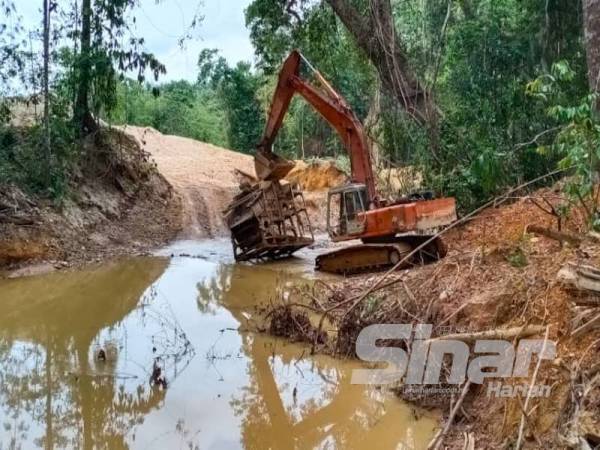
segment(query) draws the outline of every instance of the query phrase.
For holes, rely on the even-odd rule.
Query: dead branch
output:
[[[477,208],[426,240],[406,255],[395,265],[382,275],[379,278],[376,282],[362,292],[359,296],[348,299],[343,303],[354,301],[346,313],[347,314],[350,312],[369,295],[376,290],[380,289],[384,281],[393,273],[401,267],[416,254],[430,244],[435,240],[450,230],[468,221],[474,216],[486,209],[492,206],[496,207],[503,203],[514,193],[530,185],[552,176],[565,172],[572,167],[558,169],[542,175],[509,190],[504,194],[494,198],[478,208]],[[404,278],[400,277],[395,282],[401,281]]]
[[[598,326],[600,326],[600,313],[583,325],[573,331],[572,334],[573,337],[577,337],[582,335]]]
[[[592,317],[593,317],[596,310],[595,308],[585,308],[587,309],[579,310],[576,315],[572,320],[571,323],[571,329],[576,329],[583,323]]]
[[[517,144],[514,148],[516,150],[535,144],[537,144],[538,140],[545,135],[556,131],[560,129],[560,127],[554,127],[549,129],[548,129],[541,132],[535,136],[529,141]]]
[[[572,245],[576,246],[580,245],[584,238],[583,236],[565,232],[552,230],[547,228],[531,224],[526,227],[525,232],[544,236],[548,238],[556,240],[560,242],[567,242]]]
[[[517,327],[505,329],[500,329],[488,330],[480,332],[465,333],[449,334],[430,339],[426,342],[432,342],[440,340],[457,340],[465,342],[472,342],[476,340],[504,340],[519,339],[541,333],[545,328],[544,326],[536,325],[530,325],[523,327]]]
[[[13,216],[3,215],[5,214],[0,214],[0,223],[8,223],[16,225],[23,226],[34,225],[35,223],[32,219]]]
[[[571,288],[582,291],[590,291],[596,293],[600,293],[600,271],[594,267],[588,266],[583,266],[570,263],[562,268],[558,272],[557,277],[558,281]]]
[[[533,413],[539,404],[535,407],[528,413],[526,412],[525,407],[522,400],[520,396],[517,396],[518,404],[519,407],[522,413],[522,417],[524,417],[526,421],[530,431],[537,443],[539,447],[539,448],[543,448],[543,446],[538,436],[533,431],[533,424],[532,424],[529,416]]]
[[[515,446],[515,450],[520,450],[522,444],[522,440],[526,421],[527,410],[533,389],[541,363],[543,359],[541,356],[545,351],[547,342],[548,340],[550,327],[548,325],[546,328],[542,349],[532,376],[524,406],[523,407],[517,442]]]
[[[439,450],[443,443],[443,441],[451,426],[454,420],[456,414],[460,408],[465,398],[471,384],[471,380],[467,380],[467,381],[464,385],[461,395],[458,400],[454,406],[446,423],[442,431],[437,433],[432,440],[428,446],[428,450]]]
[[[598,297],[594,295],[588,295],[586,296],[572,297],[571,300],[575,305],[581,306],[596,307],[600,307],[600,297]]]
[[[471,303],[467,302],[466,302],[456,309],[450,314],[440,322],[436,325],[439,327],[445,324],[451,320],[451,319],[457,315],[465,308]]]

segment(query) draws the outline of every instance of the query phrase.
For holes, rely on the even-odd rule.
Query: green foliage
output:
[[[246,11],[246,21],[257,58],[256,68],[245,62],[231,67],[216,49],[204,49],[198,57],[198,80],[145,85],[146,68],[156,76],[165,68],[143,49],[144,40],[130,35],[128,18],[137,2],[130,0],[92,1],[91,50],[85,54],[81,51],[81,16],[64,5],[61,15],[64,19],[63,36],[75,43],[60,51],[54,60],[53,101],[68,112],[85,77],[89,83],[89,108],[113,123],[151,126],[164,133],[185,136],[251,153],[260,140],[280,65],[291,49],[298,48],[347,100],[376,140],[383,158],[397,165],[416,165],[426,177],[426,183],[440,194],[456,196],[463,210],[470,209],[511,186],[553,170],[558,162],[564,167],[574,165],[577,177],[568,189],[572,198],[587,198],[600,165],[598,121],[593,112],[598,99],[588,95],[580,4],[556,0],[475,0],[452,2],[433,0],[418,2],[392,0],[395,24],[411,66],[432,96],[439,111],[438,122],[425,128],[408,119],[396,99],[383,95],[380,102],[375,101],[379,88],[376,72],[327,2],[252,0]],[[301,99],[295,98],[275,143],[275,151],[288,157],[346,157],[336,133]],[[0,100],[0,123],[2,127],[1,175],[15,179],[14,171],[21,170],[20,181],[37,190],[42,158],[35,159],[36,127],[27,132],[9,129],[6,102]],[[78,154],[69,143],[75,140],[63,113],[53,113],[53,172],[60,181]],[[0,80],[18,72],[19,55],[24,55],[0,20]],[[369,0],[351,0],[362,14],[369,14]],[[133,70],[137,80],[123,79],[119,74]],[[315,80],[308,65],[304,65],[302,76]],[[0,8],[14,3],[9,0],[0,0]],[[19,164],[31,165],[31,170],[19,168]],[[52,190],[61,191],[60,182]]]
[[[20,48],[23,30],[22,26],[17,14],[14,2],[9,0],[0,0],[0,95],[3,91],[3,85],[9,82],[19,74],[23,70],[24,64],[22,51]]]
[[[33,50],[37,45],[33,41],[42,38],[33,32],[29,33],[29,42],[17,14],[19,4],[11,0],[0,0],[0,96],[0,149],[0,183],[13,182],[27,189],[59,200],[67,193],[69,184],[74,180],[74,168],[86,163],[79,159],[80,135],[82,117],[91,118],[89,113],[108,114],[117,104],[117,87],[121,72],[135,71],[139,80],[143,80],[145,72],[149,70],[156,77],[166,69],[149,53],[144,50],[144,40],[130,33],[131,16],[138,2],[131,0],[112,0],[108,1],[78,0],[71,2],[50,1],[48,5],[51,33],[49,45],[50,50],[47,61],[50,68],[50,114],[48,131],[42,128],[38,116],[32,123],[19,117],[11,124],[11,109],[32,111],[32,104],[41,104],[45,99],[39,99],[42,74],[40,55]],[[34,93],[31,97],[15,99],[7,96],[14,90]]]
[[[511,253],[506,256],[506,258],[510,265],[516,268],[522,268],[527,266],[528,264],[527,258],[521,247],[516,247]]]
[[[600,171],[600,124],[597,114],[599,97],[597,93],[585,95],[578,101],[573,101],[570,88],[577,74],[566,61],[560,61],[553,65],[550,73],[541,76],[527,85],[527,93],[547,105],[546,114],[558,124],[556,136],[551,146],[538,146],[538,152],[544,155],[553,154],[560,158],[559,167],[566,169],[573,168],[574,176],[569,178],[565,186],[565,191],[573,201],[577,202],[584,208],[590,226],[595,229],[600,229],[600,214],[594,189],[597,184]]]
[[[253,73],[248,63],[241,62],[234,68],[230,68],[226,70],[218,87],[219,95],[223,103],[228,123],[228,130],[229,144],[232,149],[247,153],[252,153],[260,139],[264,125],[264,115],[257,97],[257,93],[261,83],[260,77]]]
[[[126,80],[118,84],[117,95],[117,106],[108,117],[111,122],[122,125],[126,124],[152,127],[165,134],[176,135],[195,139],[221,146],[228,145],[225,113],[216,92],[212,89],[182,81],[166,83],[158,87],[143,85],[133,80]]]
[[[78,147],[75,143],[75,136],[68,112],[68,103],[57,99],[53,103],[50,119],[51,128],[52,154],[49,168],[46,159],[39,157],[45,139],[43,127],[38,124],[28,127],[16,128],[7,123],[0,125],[0,178],[3,182],[14,183],[31,192],[45,195],[59,201],[67,194],[71,173],[78,159]]]
[[[257,96],[265,81],[264,77],[252,70],[250,64],[242,62],[231,68],[216,50],[206,49],[200,53],[198,82],[194,84],[184,81],[171,82],[156,86],[142,85],[132,80],[126,80],[118,85],[117,106],[107,117],[115,123],[154,127],[163,133],[184,136],[249,153],[253,152],[260,139],[263,130],[265,113]]]
[[[246,10],[246,21],[258,59],[257,67],[264,72],[267,79],[259,93],[263,110],[267,112],[276,84],[277,74],[281,64],[292,49],[299,49],[308,60],[346,99],[361,119],[366,118],[377,86],[374,71],[326,2],[299,1],[295,2],[295,8],[291,8],[288,2],[273,2],[269,0],[254,0]],[[291,105],[275,144],[278,153],[290,157],[333,157],[345,153],[337,135],[310,106],[296,96]],[[313,73],[305,66],[303,77],[311,79]]]
[[[421,164],[426,167],[429,180],[439,191],[457,196],[463,209],[470,209],[502,191],[508,186],[513,186],[552,170],[560,158],[553,154],[543,154],[537,151],[538,145],[549,142],[553,135],[544,132],[557,124],[540,104],[531,100],[526,91],[527,82],[545,71],[548,63],[559,55],[569,54],[577,73],[572,76],[569,94],[571,98],[586,90],[584,53],[581,44],[580,7],[568,9],[559,2],[548,2],[547,6],[538,1],[503,0],[493,2],[481,1],[468,2],[473,7],[468,11],[456,4],[448,27],[438,76],[435,80],[438,105],[443,112],[440,137],[440,147],[436,159],[429,157],[427,148],[417,148],[415,153],[421,156]],[[427,55],[435,55],[435,51],[415,50],[412,52],[430,78],[435,75],[427,62]],[[434,35],[440,28],[440,18],[446,12],[442,6],[427,20]],[[414,29],[415,24],[402,23],[401,29]]]
[[[198,64],[199,71],[198,80],[199,83],[204,86],[209,86],[216,90],[220,82],[224,77],[226,72],[229,68],[227,62],[224,57],[220,56],[218,49],[203,49],[199,55]]]
[[[76,38],[81,36],[81,44],[79,52],[72,57],[70,80],[73,84],[73,92],[78,92],[74,113],[76,118],[89,112],[89,107],[97,115],[103,111],[109,111],[116,106],[116,89],[119,73],[136,72],[138,81],[143,82],[145,78],[145,71],[150,70],[156,81],[161,74],[166,74],[166,68],[153,55],[144,50],[145,39],[136,37],[130,30],[130,23],[125,19],[138,3],[134,0],[115,0],[98,2],[89,0],[82,0],[81,15],[81,30],[78,30],[79,24],[77,19],[68,23],[75,28],[71,34]],[[89,29],[86,29],[86,1],[90,9]],[[83,45],[87,32],[88,46]],[[91,104],[85,104],[91,94]],[[79,111],[82,107],[88,110]]]
[[[441,194],[457,196],[463,209],[470,209],[510,186],[552,170],[559,159],[556,155],[544,155],[536,150],[537,145],[548,141],[552,137],[543,135],[539,142],[522,144],[555,125],[555,119],[547,115],[542,107],[527,96],[525,89],[527,82],[546,71],[551,61],[568,56],[576,68],[569,95],[577,95],[586,89],[584,52],[581,43],[581,8],[553,0],[471,0],[467,2],[428,1],[424,2],[392,1],[397,28],[412,65],[434,95],[440,114],[438,136],[431,136],[436,131],[413,124],[394,99],[383,96],[374,132],[384,157],[399,165],[415,165],[421,168],[429,184]],[[260,66],[268,73],[275,72],[284,56],[293,48],[299,48],[348,100],[361,119],[365,120],[378,86],[374,72],[326,2],[273,2],[266,0],[253,0],[246,12],[246,19]],[[343,151],[333,133],[325,126],[329,134],[321,133],[322,120],[293,103],[278,141],[278,152],[289,154],[322,155],[334,155]],[[353,4],[368,15],[368,1],[356,0]]]

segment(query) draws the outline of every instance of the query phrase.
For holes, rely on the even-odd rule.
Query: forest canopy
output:
[[[164,133],[185,136],[252,154],[260,139],[280,65],[291,49],[298,49],[348,101],[366,127],[373,144],[375,160],[380,166],[417,166],[426,177],[428,186],[440,194],[456,196],[463,209],[474,207],[507,188],[560,167],[573,167],[581,177],[592,177],[598,156],[597,85],[598,37],[586,31],[597,17],[595,2],[554,0],[428,0],[421,3],[403,0],[252,0],[244,13],[255,54],[233,66],[216,49],[206,48],[197,55],[197,80],[159,81],[167,68],[146,49],[143,37],[128,36],[127,11],[135,12],[137,3],[127,0],[96,2],[81,0],[68,7],[44,0],[49,19],[49,38],[38,35],[33,38],[48,42],[48,53],[32,54],[23,43],[24,32],[5,19],[0,40],[0,94],[2,99],[0,161],[2,177],[38,190],[55,192],[78,155],[72,144],[83,134],[93,131],[96,117],[117,125],[127,124],[153,127]],[[290,158],[344,158],[345,152],[333,130],[301,99],[294,100],[275,144],[275,151]],[[16,76],[39,99],[49,97],[49,121],[33,128],[17,152],[15,142],[23,142],[22,132],[9,125],[12,105],[8,88]],[[7,18],[18,14],[18,4],[1,0]],[[49,63],[48,95],[44,96],[44,59]],[[192,19],[190,27],[202,29],[201,16]],[[577,186],[583,196],[589,188],[589,182]]]

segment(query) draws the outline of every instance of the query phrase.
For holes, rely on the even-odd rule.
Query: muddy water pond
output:
[[[321,356],[309,358],[307,348],[249,331],[256,316],[256,305],[282,294],[297,280],[311,275],[302,257],[282,265],[253,266],[232,264],[226,246],[212,243],[179,243],[155,257],[129,259],[81,271],[56,273],[38,277],[0,281],[0,448],[45,448],[238,449],[347,448],[360,449],[425,448],[437,424],[435,417],[417,412],[383,390],[350,384],[351,370],[359,364]],[[166,389],[150,382],[152,375],[166,381]]]

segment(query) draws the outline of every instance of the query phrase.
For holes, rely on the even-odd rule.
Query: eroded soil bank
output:
[[[321,444],[355,442],[401,442],[415,431],[389,433],[371,422],[391,423],[370,406],[360,410],[361,424],[378,430],[373,441],[360,440],[365,430],[352,421],[338,426],[357,407],[354,399],[338,410],[325,404],[331,398],[328,389],[338,392],[348,379],[339,368],[356,363],[331,360],[320,370],[316,359],[305,359],[311,350],[353,360],[357,333],[372,323],[433,323],[435,338],[450,333],[474,333],[489,330],[523,329],[528,326],[549,327],[549,338],[557,343],[558,358],[541,364],[535,383],[552,387],[549,397],[531,399],[524,416],[525,397],[500,398],[487,395],[489,382],[470,387],[443,444],[452,448],[514,448],[520,436],[524,448],[591,448],[600,443],[600,369],[597,363],[600,332],[595,326],[573,336],[573,332],[598,313],[597,296],[577,293],[556,278],[566,264],[600,266],[599,243],[587,240],[575,246],[525,232],[527,225],[555,228],[555,218],[536,207],[531,198],[557,203],[560,189],[543,189],[503,207],[490,209],[445,235],[450,254],[438,263],[388,275],[377,290],[364,295],[382,277],[381,273],[347,279],[333,278],[285,294],[261,275],[263,270],[277,271],[280,282],[289,276],[286,271],[304,259],[301,272],[311,274],[315,255],[329,245],[324,240],[295,259],[253,267],[232,264],[227,241],[215,239],[226,234],[220,213],[236,191],[240,177],[253,176],[252,157],[177,137],[164,136],[152,129],[129,127],[124,131],[111,131],[87,141],[84,150],[93,163],[73,177],[73,194],[59,206],[47,204],[8,186],[0,190],[0,267],[25,269],[12,275],[32,274],[128,254],[140,254],[159,247],[176,236],[193,239],[208,238],[220,249],[190,249],[190,243],[176,244],[164,254],[176,257],[157,268],[134,266],[132,277],[140,271],[152,276],[125,296],[133,303],[98,327],[97,333],[82,344],[77,358],[91,366],[59,370],[63,377],[66,370],[95,371],[94,352],[106,330],[121,326],[128,316],[145,317],[146,296],[175,295],[168,307],[177,310],[181,298],[194,298],[203,320],[186,325],[185,330],[206,327],[222,313],[232,315],[234,322],[216,320],[220,336],[233,327],[240,345],[233,343],[224,360],[240,360],[252,373],[283,370],[284,381],[291,371],[311,372],[307,379],[324,380],[327,388],[320,389],[304,403],[299,402],[299,378],[288,382],[238,381],[232,384],[254,398],[267,391],[284,397],[283,402],[252,404],[246,409],[248,425],[235,425],[248,445],[267,435],[274,422],[287,431],[270,444],[295,447],[301,438],[315,444],[314,429],[324,432]],[[27,280],[0,288],[5,311],[39,301],[58,306],[43,287],[56,281],[60,295],[83,303],[80,272],[66,272]],[[324,165],[300,166],[290,177],[307,187],[305,195],[315,229],[324,230],[326,190],[344,177],[337,169]],[[160,411],[164,398],[149,391],[135,401],[148,406],[129,413],[166,433],[181,433],[185,439],[198,432],[183,419],[170,431],[162,426],[169,422]],[[420,407],[430,405],[443,411],[445,421],[458,396],[409,394],[399,385],[396,394]],[[271,345],[284,342],[244,331],[268,331],[305,344],[295,348],[300,356],[279,354]],[[107,273],[99,285],[109,285],[109,277],[118,287],[130,266],[111,265],[83,273]],[[385,389],[375,389],[358,395],[379,403],[385,411],[401,408],[402,402],[388,398]],[[285,414],[297,418],[317,409],[327,411],[310,420],[312,434],[295,435],[306,426],[279,420]],[[18,340],[27,333],[20,329],[8,338],[10,353],[7,361],[29,349],[31,339]],[[126,364],[119,375],[93,372],[92,378],[115,379],[103,395],[112,396],[120,378],[138,370]],[[206,343],[205,335],[191,339],[211,364],[224,358]],[[583,233],[582,212],[575,211],[562,224],[564,232]],[[266,299],[280,311],[266,314],[271,323],[257,323],[265,318],[246,303],[249,295],[254,306]],[[81,414],[91,413],[86,398],[96,395],[83,385],[79,391]],[[41,327],[25,316],[36,317],[35,308],[15,320],[31,331]],[[70,362],[75,356],[46,346],[37,352],[42,360],[49,349]],[[209,261],[219,261],[213,275],[197,277]],[[98,298],[98,304],[122,297],[120,291],[107,290],[109,297]],[[152,357],[145,341],[144,371],[151,371]],[[255,368],[256,343],[268,355]],[[132,442],[130,433],[114,431],[118,442]],[[414,446],[425,447],[431,434],[427,430]],[[239,411],[242,400],[230,395],[232,410]],[[183,399],[190,388],[182,382],[176,397]],[[508,385],[530,383],[530,378],[505,380]],[[48,422],[31,420],[31,428],[42,429]],[[407,422],[407,414],[391,418],[394,424]],[[39,297],[36,301],[23,301],[23,292]],[[239,281],[245,278],[262,280],[258,285]],[[51,333],[70,333],[59,324]],[[106,399],[106,410],[120,409]],[[181,317],[193,317],[194,311],[188,309]],[[90,425],[79,431],[89,436]],[[240,368],[228,368],[238,377]],[[133,379],[146,378],[140,371]],[[178,282],[188,287],[180,292]],[[543,331],[531,337],[543,338]],[[172,365],[181,367],[182,358]],[[146,332],[135,328],[133,334]]]
[[[31,275],[106,259],[119,255],[144,253],[173,239],[181,228],[180,220],[181,202],[172,187],[158,171],[147,153],[143,151],[132,137],[117,130],[104,129],[87,138],[80,149],[82,163],[70,176],[68,194],[56,203],[27,194],[13,186],[0,186],[0,269],[9,276]]]
[[[181,197],[183,205],[181,219],[183,231],[182,238],[209,238],[227,236],[228,231],[223,219],[223,211],[239,191],[239,183],[250,177],[255,177],[254,160],[252,156],[229,150],[186,138],[164,135],[154,129],[131,126],[126,126],[124,131],[134,137],[144,151],[148,152],[156,163],[159,171],[169,182]],[[297,161],[296,166],[285,179],[289,182],[298,183],[302,187],[312,226],[316,232],[324,232],[326,228],[326,206],[327,190],[344,182],[347,177],[332,161],[316,161],[309,163]]]

